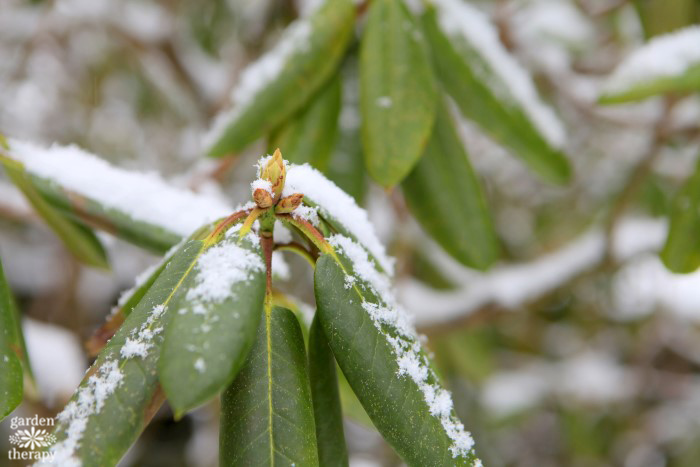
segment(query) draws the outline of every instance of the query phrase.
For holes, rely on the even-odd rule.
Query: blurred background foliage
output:
[[[0,132],[41,143],[75,143],[123,167],[161,173],[175,185],[239,202],[248,198],[253,161],[274,146],[309,159],[363,204],[397,262],[397,289],[432,351],[465,425],[475,435],[478,452],[486,465],[541,466],[696,466],[700,453],[700,274],[674,275],[659,260],[676,194],[695,169],[700,139],[700,101],[694,93],[671,93],[624,105],[602,106],[597,103],[605,82],[621,60],[651,38],[696,23],[700,17],[699,0],[502,0],[470,2],[489,15],[503,44],[531,74],[540,93],[564,123],[567,137],[564,152],[573,171],[570,182],[558,185],[547,183],[450,106],[456,131],[481,182],[500,248],[500,258],[487,273],[468,269],[443,252],[417,222],[400,188],[385,190],[368,177],[360,142],[359,41],[355,38],[337,76],[324,85],[312,102],[262,140],[220,159],[205,158],[200,141],[216,115],[230,106],[229,96],[245,66],[276,44],[287,25],[310,8],[312,2],[285,0],[138,1],[98,0],[31,1],[5,0],[0,5]],[[101,233],[111,262],[110,273],[81,266],[43,224],[6,177],[0,181],[0,256],[24,317],[23,325],[40,395],[24,403],[17,413],[54,415],[79,383],[88,361],[82,345],[109,312],[119,294],[156,257]],[[123,465],[216,465],[217,425],[215,408],[204,407],[175,424],[166,407],[123,461]],[[377,434],[345,387],[344,404],[352,465],[401,465]],[[309,266],[288,257],[291,273],[281,278],[281,288],[312,304]],[[293,137],[301,133],[322,135],[312,149]],[[689,237],[677,256],[685,259],[696,246],[697,237]],[[0,445],[4,452],[10,431],[3,421]],[[357,38],[366,20],[360,15]],[[367,3],[357,2],[361,14]]]

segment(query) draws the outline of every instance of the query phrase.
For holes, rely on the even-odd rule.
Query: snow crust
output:
[[[681,75],[694,65],[700,65],[700,26],[695,25],[677,31],[656,37],[634,52],[619,64],[606,83],[604,90],[606,94],[617,94],[659,79]]]
[[[317,170],[307,164],[299,165],[292,164],[288,168],[283,196],[288,196],[294,193],[301,193],[319,207],[319,215],[333,219],[338,222],[378,261],[381,268],[391,276],[393,272],[394,261],[387,254],[368,218],[366,211],[358,206],[353,198]],[[295,211],[300,216],[302,212],[298,207]]]
[[[439,24],[448,36],[462,38],[480,55],[498,78],[505,84],[505,88],[497,87],[492,79],[487,81],[493,88],[497,95],[501,95],[505,92],[520,105],[525,113],[553,148],[562,148],[566,141],[566,133],[563,125],[551,108],[544,104],[538,94],[532,79],[527,72],[505,48],[500,41],[497,31],[486,15],[468,3],[458,0],[432,0],[437,10]]]
[[[54,181],[69,190],[93,200],[107,207],[124,213],[134,220],[157,225],[173,233],[185,237],[201,226],[231,213],[232,207],[214,198],[204,196],[170,186],[156,174],[134,172],[115,167],[103,160],[73,145],[68,146],[52,145],[48,149],[31,143],[10,139],[10,155],[23,164],[28,172],[41,178]]]

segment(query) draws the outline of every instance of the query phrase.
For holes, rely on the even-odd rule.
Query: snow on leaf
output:
[[[232,207],[216,199],[200,195],[170,186],[157,175],[150,173],[131,172],[111,165],[105,161],[73,145],[67,146],[53,145],[48,148],[12,139],[10,143],[10,155],[23,164],[30,174],[55,182],[66,189],[93,200],[108,208],[123,212],[134,220],[157,225],[175,234],[185,237],[201,226],[233,212]]]
[[[645,85],[659,79],[681,75],[694,65],[700,65],[700,26],[691,26],[675,32],[656,37],[633,53],[619,64],[605,85],[605,93],[611,95],[628,91],[632,88]]]
[[[311,25],[308,20],[303,18],[297,20],[289,26],[274,47],[242,72],[237,86],[232,90],[231,98],[234,103],[233,108],[218,115],[215,119],[210,130],[206,134],[203,139],[203,145],[208,148],[218,141],[229,125],[246,109],[255,101],[257,95],[274,79],[281,73],[289,58],[298,51],[308,49],[308,42],[311,32]]]
[[[329,239],[330,244],[351,261],[354,275],[351,281],[345,278],[345,285],[359,287],[376,298],[375,302],[363,298],[362,307],[370,317],[378,331],[383,334],[393,351],[399,368],[397,376],[411,379],[422,393],[430,413],[439,420],[445,432],[452,442],[450,449],[453,457],[468,456],[472,451],[474,444],[473,439],[453,413],[453,405],[450,393],[440,386],[427,358],[421,349],[419,337],[408,315],[396,301],[389,277],[376,269],[362,247],[349,238],[336,234]]]
[[[564,145],[566,138],[564,127],[551,108],[544,104],[540,98],[530,75],[505,48],[500,41],[497,30],[485,14],[469,4],[460,0],[433,0],[438,16],[439,25],[449,37],[462,39],[484,60],[484,64],[499,80],[485,79],[496,95],[509,98],[518,103],[535,126],[552,147],[559,149]]]
[[[83,463],[74,456],[80,444],[88,422],[88,418],[100,412],[107,398],[115,391],[122,381],[123,375],[116,360],[108,360],[99,368],[98,372],[88,378],[87,384],[78,389],[75,400],[71,401],[57,417],[60,423],[67,425],[66,438],[53,445],[49,451],[54,454],[51,461],[53,465],[69,466],[78,466]]]
[[[355,203],[355,200],[317,170],[305,163],[304,165],[292,165],[288,168],[283,196],[288,196],[294,193],[302,193],[309,200],[319,208],[319,214],[324,217],[331,218],[339,223],[364,247],[368,250],[384,271],[393,274],[393,261],[387,254],[368,218],[367,213]]]

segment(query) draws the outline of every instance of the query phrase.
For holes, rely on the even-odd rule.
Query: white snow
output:
[[[251,191],[254,193],[256,190],[261,189],[268,192],[272,196],[274,196],[272,189],[272,185],[270,181],[259,178],[251,182]]]
[[[197,284],[187,292],[187,301],[194,304],[215,303],[220,303],[231,296],[231,289],[236,283],[250,280],[254,272],[265,271],[265,266],[260,256],[243,247],[239,246],[232,241],[228,241],[211,247],[198,258],[195,268],[196,272],[195,280]]]
[[[290,214],[295,218],[307,221],[317,228],[320,222],[318,215],[318,207],[312,207],[303,205],[300,205]]]
[[[400,296],[403,303],[407,303],[418,324],[424,326],[447,322],[458,317],[463,317],[489,304],[495,304],[507,309],[514,309],[563,285],[576,276],[599,264],[605,253],[605,237],[602,229],[594,228],[552,253],[545,254],[530,262],[498,266],[488,273],[480,273],[459,266],[435,246],[430,255],[459,283],[464,285],[457,290],[437,291],[415,280],[405,280],[400,286]],[[659,248],[665,238],[666,224],[661,221],[649,219],[624,219],[618,226],[613,239],[613,254],[617,260],[625,260],[641,252]]]
[[[89,417],[99,412],[107,399],[118,387],[123,379],[123,375],[116,360],[107,360],[102,364],[97,372],[88,378],[86,385],[79,387],[74,400],[67,404],[63,411],[56,416],[62,425],[66,425],[66,438],[51,446],[50,451],[54,456],[51,461],[53,465],[70,466],[79,466],[83,464],[75,455],[76,451],[80,445]]]
[[[311,24],[307,19],[301,18],[289,25],[274,47],[255,62],[247,67],[241,74],[238,84],[233,90],[231,96],[233,107],[229,110],[221,113],[215,118],[211,128],[203,138],[204,147],[209,147],[217,142],[223,134],[225,130],[250,104],[254,102],[258,94],[267,87],[269,83],[278,77],[290,59],[297,53],[304,52],[308,49],[311,30]]]
[[[134,220],[157,225],[171,232],[184,237],[203,225],[234,212],[232,207],[214,198],[206,197],[184,190],[173,188],[155,174],[132,172],[112,166],[105,161],[75,146],[62,146],[54,144],[47,149],[34,144],[10,139],[10,156],[23,164],[28,172],[41,178],[54,181],[69,190],[87,198],[94,200],[107,207],[123,212]]]
[[[294,193],[301,193],[319,207],[321,216],[334,219],[353,236],[355,240],[368,250],[384,271],[392,275],[394,261],[387,255],[384,247],[379,240],[366,212],[356,204],[354,199],[322,174],[307,164],[302,165],[292,165],[288,168],[283,196],[288,196]]]
[[[153,328],[153,326],[166,310],[166,306],[161,304],[154,306],[146,321],[137,329],[132,330],[129,337],[127,337],[124,344],[119,351],[122,358],[127,359],[137,357],[145,359],[148,355],[149,350],[153,347],[152,339],[163,331],[162,327]]]
[[[437,10],[439,24],[446,34],[453,38],[461,38],[482,57],[491,70],[504,85],[499,87],[492,77],[486,81],[501,98],[505,93],[521,106],[534,125],[554,148],[562,148],[566,141],[566,134],[562,123],[550,108],[540,99],[532,79],[524,68],[508,52],[500,41],[497,31],[486,15],[469,4],[460,0],[432,0]]]
[[[375,268],[364,248],[349,238],[336,234],[329,239],[329,243],[339,252],[349,259],[352,264],[353,271],[346,271],[345,284],[364,290],[362,297],[362,307],[372,320],[377,330],[384,335],[394,353],[398,367],[397,377],[408,378],[413,381],[422,393],[430,413],[438,419],[453,444],[449,448],[454,458],[471,454],[475,442],[453,413],[453,405],[450,393],[439,385],[438,379],[421,349],[418,336],[408,315],[395,300],[389,277]]]
[[[376,105],[381,108],[390,108],[393,104],[391,97],[387,96],[382,96],[376,99]]]
[[[659,79],[681,75],[693,66],[700,65],[700,26],[691,26],[675,32],[656,37],[634,52],[620,63],[608,80],[604,90],[606,94],[615,94],[624,92],[636,87],[645,85]]]

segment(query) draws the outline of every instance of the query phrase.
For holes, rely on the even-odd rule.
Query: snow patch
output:
[[[459,0],[433,0],[437,10],[439,24],[448,36],[463,38],[484,60],[493,73],[506,85],[493,90],[499,95],[505,92],[520,105],[525,113],[551,146],[558,148],[563,147],[566,141],[565,130],[561,122],[550,108],[541,101],[531,77],[527,72],[505,48],[500,41],[497,31],[486,15],[469,4]],[[494,80],[488,80],[487,84],[495,86]]]
[[[225,216],[233,211],[231,207],[215,199],[172,187],[155,174],[134,172],[115,167],[103,160],[73,145],[67,146],[53,145],[47,148],[30,143],[10,139],[10,156],[23,164],[28,172],[43,179],[53,181],[69,190],[87,198],[91,199],[104,206],[122,212],[134,220],[161,227],[173,233],[184,237],[203,225]]]
[[[53,445],[50,450],[54,455],[51,462],[55,465],[70,466],[79,466],[83,463],[75,455],[80,445],[89,417],[99,413],[108,397],[118,388],[124,376],[120,369],[116,360],[106,360],[95,374],[89,377],[86,384],[77,390],[75,398],[57,416],[58,421],[67,427],[65,432],[66,438]]]
[[[640,48],[635,51],[618,65],[608,80],[604,89],[606,94],[615,94],[625,92],[635,87],[650,83],[656,80],[681,75],[693,66],[700,65],[700,26],[691,26],[675,32],[656,37]]]
[[[379,240],[366,212],[356,204],[355,200],[317,170],[305,163],[304,165],[292,165],[288,168],[283,196],[288,196],[294,193],[301,193],[319,208],[319,214],[324,217],[332,218],[342,225],[353,237],[365,247],[378,262],[383,270],[392,275],[394,262],[386,253],[385,249]],[[298,207],[294,212],[300,211]]]
[[[255,62],[247,67],[241,74],[238,84],[232,91],[231,98],[234,104],[233,108],[220,114],[215,118],[212,126],[208,133],[204,136],[203,143],[205,147],[209,147],[216,143],[224,133],[227,127],[231,125],[256,99],[258,94],[268,86],[272,81],[278,77],[290,59],[294,54],[308,50],[311,31],[311,22],[303,18],[291,23],[275,46]]]

